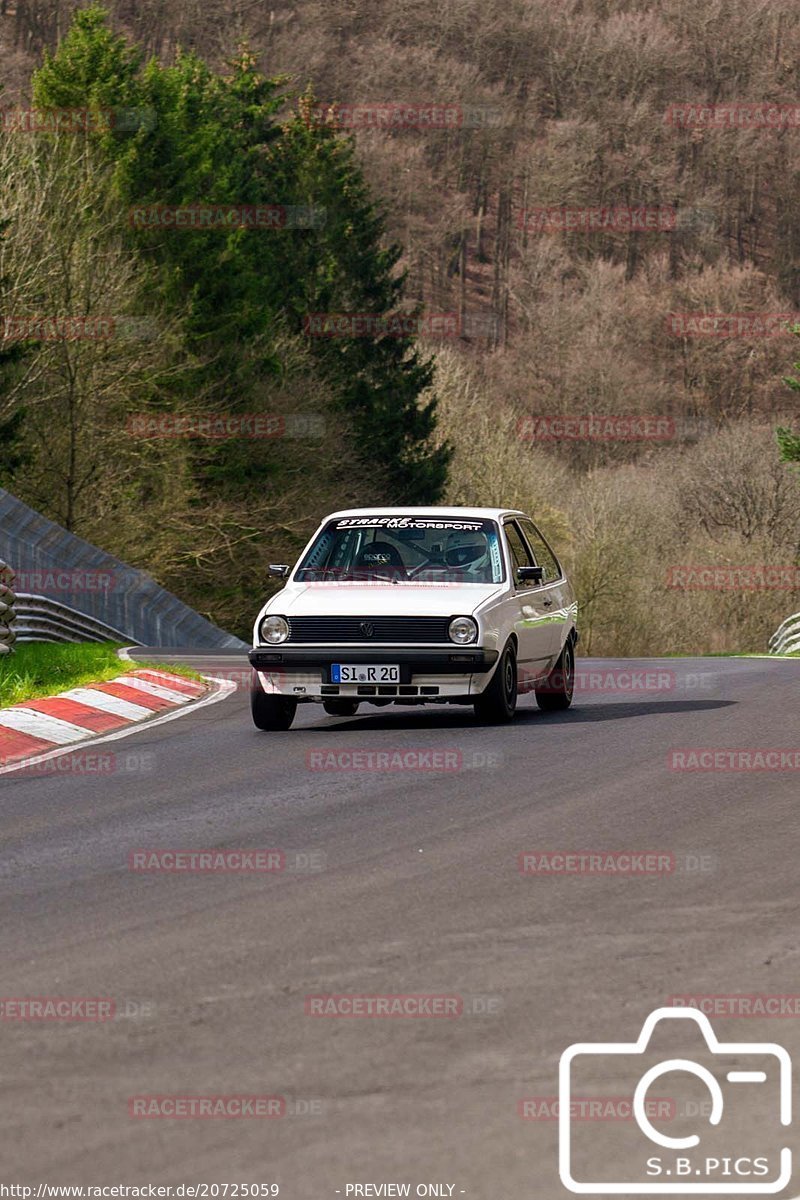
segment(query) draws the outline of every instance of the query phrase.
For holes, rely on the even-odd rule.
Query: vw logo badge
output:
[[[372,637],[375,631],[374,626],[371,622],[362,622],[360,625],[360,631],[364,637]]]

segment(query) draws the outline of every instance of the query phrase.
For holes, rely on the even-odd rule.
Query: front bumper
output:
[[[336,647],[326,646],[294,646],[285,644],[275,647],[256,647],[249,652],[249,661],[257,671],[275,673],[307,673],[318,670],[322,672],[323,682],[331,684],[331,665],[343,663],[373,664],[378,665],[389,663],[399,665],[401,683],[410,684],[414,675],[457,675],[466,676],[490,671],[497,661],[499,651],[472,647],[408,647],[400,648],[389,646],[366,649],[356,643]]]
[[[266,693],[317,701],[334,698],[365,699],[411,703],[422,700],[462,699],[478,693],[487,685],[487,675],[497,663],[498,651],[471,647],[402,647],[364,648],[358,645],[342,646],[301,646],[257,647],[249,652],[250,663],[258,673],[261,686]],[[331,668],[334,663],[369,665],[397,664],[400,669],[400,682],[395,684],[334,684],[331,679]]]

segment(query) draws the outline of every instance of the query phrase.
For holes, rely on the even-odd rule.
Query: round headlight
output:
[[[453,618],[450,623],[448,631],[450,640],[456,644],[465,645],[477,641],[478,629],[476,622],[472,618],[463,616]]]
[[[288,623],[283,616],[269,615],[261,620],[260,629],[260,638],[263,643],[272,644],[278,644],[284,642],[288,637],[290,632]]]

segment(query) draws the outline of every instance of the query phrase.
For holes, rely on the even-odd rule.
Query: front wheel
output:
[[[264,731],[284,731],[289,729],[296,713],[297,701],[289,697],[267,695],[256,684],[251,691],[251,709],[253,721],[257,728]]]
[[[500,724],[510,722],[515,714],[517,703],[517,663],[515,649],[513,643],[509,643],[506,647],[489,685],[474,701],[474,708],[477,719],[489,724]]]
[[[550,674],[541,686],[534,690],[538,707],[544,711],[567,710],[572,704],[574,689],[575,665],[573,641],[569,637],[558,660]]]

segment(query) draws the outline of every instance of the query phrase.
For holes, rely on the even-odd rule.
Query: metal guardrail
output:
[[[17,593],[15,634],[18,642],[40,641],[51,642],[101,642],[112,641],[139,644],[128,635],[88,615],[61,603],[53,598],[29,593]]]
[[[15,574],[12,568],[0,558],[0,658],[11,654],[17,637],[16,631],[11,628],[16,616],[15,607],[16,598],[13,589]]]
[[[0,487],[0,557],[15,566],[18,590],[50,598],[53,603],[75,611],[83,618],[113,629],[116,640],[152,646],[247,650],[247,643],[219,628],[161,586],[145,572],[131,566],[67,531]]]
[[[770,653],[781,655],[800,651],[800,612],[786,619],[769,641]]]

